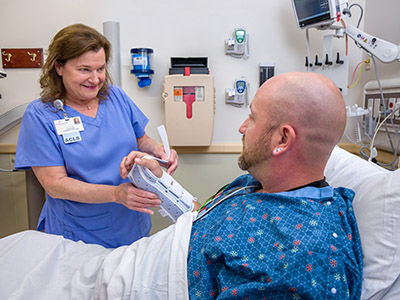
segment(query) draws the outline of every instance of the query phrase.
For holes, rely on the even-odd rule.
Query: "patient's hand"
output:
[[[137,151],[132,151],[127,156],[122,159],[120,166],[120,176],[124,179],[127,177],[134,164],[135,163],[141,166],[147,167],[156,176],[160,178],[162,175],[162,170],[159,164],[156,160],[152,159],[143,159],[141,158],[149,154]]]

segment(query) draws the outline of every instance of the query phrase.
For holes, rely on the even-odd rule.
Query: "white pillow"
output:
[[[400,283],[400,170],[394,171],[387,170],[373,163],[369,162],[338,147],[335,147],[326,167],[325,174],[328,183],[332,186],[337,187],[342,186],[352,189],[356,194],[353,202],[353,206],[359,230],[362,245],[363,257],[363,276],[362,299],[400,299],[398,292]]]

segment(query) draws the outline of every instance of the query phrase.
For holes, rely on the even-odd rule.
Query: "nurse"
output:
[[[29,104],[23,117],[18,141],[15,167],[19,169],[27,169],[31,168],[46,192],[46,200],[40,216],[37,229],[52,234],[62,235],[66,238],[76,241],[81,240],[87,243],[99,244],[109,248],[130,244],[136,240],[149,235],[151,226],[150,215],[154,212],[148,208],[160,206],[161,202],[156,195],[136,188],[127,180],[120,177],[119,168],[121,160],[133,150],[139,150],[168,161],[165,166],[171,175],[178,166],[177,153],[172,150],[168,159],[163,147],[146,135],[145,128],[149,120],[119,86],[112,85],[107,70],[107,64],[110,58],[110,43],[104,36],[92,28],[81,24],[76,24],[64,28],[55,35],[49,47],[47,59],[43,67],[40,79],[41,97]]]

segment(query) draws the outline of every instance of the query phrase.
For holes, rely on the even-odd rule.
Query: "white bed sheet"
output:
[[[187,275],[187,254],[192,222],[195,213],[188,213],[179,218],[178,222],[148,238],[144,238],[129,246],[120,247],[116,249],[107,249],[97,245],[88,245],[81,242],[76,243],[58,236],[50,235],[35,231],[25,231],[0,240],[0,299],[82,299],[160,299],[188,300]]]

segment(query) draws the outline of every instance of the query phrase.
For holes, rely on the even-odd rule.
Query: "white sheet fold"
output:
[[[88,245],[81,242],[73,242],[58,236],[45,234],[35,231],[27,231],[4,238],[0,240],[0,299],[100,299],[136,299],[145,300],[164,299],[184,300],[188,299],[187,276],[187,254],[192,222],[195,213],[187,213],[180,217],[176,223],[148,238],[144,238],[131,245],[122,247],[112,250],[96,245]]]

